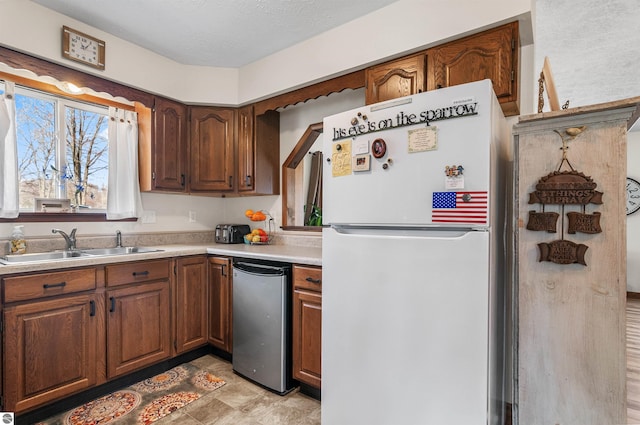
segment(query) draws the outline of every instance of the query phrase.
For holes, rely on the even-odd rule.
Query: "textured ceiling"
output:
[[[395,2],[396,0],[71,0],[32,0],[34,2],[183,64],[223,67],[240,67]]]

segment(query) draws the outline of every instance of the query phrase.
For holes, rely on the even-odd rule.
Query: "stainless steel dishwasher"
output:
[[[285,394],[293,388],[291,360],[291,336],[290,327],[291,295],[290,287],[291,265],[284,263],[276,263],[250,259],[235,259],[233,263],[233,278],[232,282],[233,294],[233,346],[232,365],[235,372],[279,394]]]

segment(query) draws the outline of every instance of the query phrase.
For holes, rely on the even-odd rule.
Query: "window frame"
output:
[[[135,106],[87,94],[81,94],[75,95],[67,93],[60,89],[55,85],[7,73],[0,71],[0,80],[13,82],[18,86],[33,90],[42,92],[46,95],[63,98],[75,103],[79,103],[87,105],[95,104],[105,107],[114,106],[119,108],[133,111],[136,110]],[[107,220],[106,215],[106,210],[101,210],[98,212],[78,212],[58,213],[28,212],[20,211],[17,218],[0,218],[0,223],[9,222],[19,223],[24,222],[123,222],[131,221],[135,222],[138,218],[130,218],[115,220]]]
[[[52,94],[46,92],[17,84],[16,83],[14,96],[23,96],[48,102],[52,102],[54,107],[54,126],[56,142],[55,166],[59,171],[71,165],[68,162],[69,155],[66,144],[67,133],[66,121],[68,109],[73,109],[85,111],[91,113],[103,115],[107,119],[106,124],[108,127],[109,111],[108,106],[106,106],[92,102],[82,101]],[[68,193],[61,193],[59,189],[56,189],[56,197],[69,197],[73,195]],[[98,208],[91,210],[97,214],[106,213],[106,205],[105,208]],[[38,211],[22,210],[19,213],[29,213]],[[0,79],[0,85],[5,82]],[[65,192],[68,192],[65,185]]]

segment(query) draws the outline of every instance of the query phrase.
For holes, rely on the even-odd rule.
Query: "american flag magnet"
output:
[[[487,224],[487,220],[488,200],[487,191],[451,191],[447,192],[434,192],[432,203],[432,223],[438,223],[477,224]]]

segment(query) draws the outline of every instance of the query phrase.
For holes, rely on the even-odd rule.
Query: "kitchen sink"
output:
[[[26,262],[43,261],[48,261],[82,257],[89,256],[81,251],[52,251],[54,252],[34,253],[26,254],[6,255],[0,258],[0,263],[5,264],[13,264]]]
[[[40,261],[51,261],[84,257],[107,256],[122,255],[140,253],[158,252],[163,250],[147,247],[143,247],[132,246],[128,247],[100,248],[48,252],[13,255],[7,255],[0,257],[0,264],[15,264]]]
[[[79,251],[86,255],[95,256],[99,256],[118,255],[140,253],[146,253],[163,251],[155,248],[143,247],[131,246],[129,247],[100,248],[88,249],[82,249]]]

